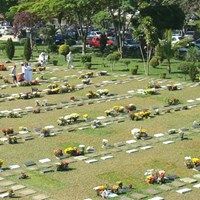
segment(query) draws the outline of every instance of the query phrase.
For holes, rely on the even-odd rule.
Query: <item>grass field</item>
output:
[[[154,148],[144,151],[140,150],[138,153],[129,155],[123,150],[120,152],[112,152],[113,159],[102,161],[92,164],[86,164],[83,160],[70,164],[72,170],[65,172],[57,172],[42,174],[38,171],[26,171],[31,178],[26,180],[19,180],[16,174],[6,178],[48,195],[53,199],[80,200],[88,197],[95,199],[99,199],[93,189],[96,185],[107,184],[111,185],[120,180],[125,184],[133,184],[133,191],[142,192],[151,187],[158,189],[157,185],[151,186],[145,183],[144,172],[148,169],[162,169],[166,170],[167,174],[175,174],[181,177],[190,177],[197,172],[187,169],[184,164],[184,156],[198,157],[200,154],[199,148],[200,144],[199,132],[188,132],[189,140],[181,141],[179,137],[170,139],[177,141],[169,145],[164,145],[160,142],[156,143],[155,140],[143,141],[139,141],[138,144],[142,145],[150,143]],[[101,148],[102,143],[102,139],[107,138],[111,144],[119,142],[134,139],[130,132],[132,128],[141,127],[146,129],[149,135],[153,136],[156,133],[164,133],[173,128],[191,127],[193,120],[200,120],[200,105],[188,110],[170,113],[139,121],[134,121],[127,119],[121,123],[114,123],[103,128],[93,129],[78,130],[74,132],[68,132],[65,128],[62,133],[53,137],[43,138],[37,137],[33,140],[28,141],[13,145],[9,144],[0,145],[0,159],[5,160],[4,165],[17,164],[21,166],[28,160],[38,161],[43,158],[50,158],[53,162],[59,162],[52,153],[55,148],[65,148],[69,146],[77,146],[82,143],[88,146],[94,146],[97,153],[108,151],[109,153],[112,149],[105,150]],[[180,99],[181,103],[185,104],[188,99],[193,99],[200,98],[200,90],[199,86],[196,87],[184,86],[183,90],[173,91],[162,90],[159,95],[136,95],[131,98],[80,106],[45,112],[38,114],[29,113],[21,118],[0,118],[0,128],[12,127],[17,131],[20,126],[26,126],[33,134],[33,128],[53,125],[57,128],[57,121],[59,117],[76,112],[82,115],[86,113],[93,119],[99,116],[105,116],[105,110],[117,105],[125,106],[131,103],[142,109],[149,109],[153,106],[164,107],[166,98],[173,97]],[[94,85],[106,80],[127,80],[130,72],[120,71],[122,67],[122,63],[118,62],[115,69],[112,73],[109,68],[102,67],[102,58],[95,57],[93,60],[93,71],[95,75],[99,70],[108,70],[111,76],[95,76],[92,80],[92,84],[82,90],[76,91],[72,93],[53,95],[45,95],[37,100],[41,101],[47,99],[49,103],[58,104],[63,101],[70,101],[71,95],[78,99],[85,98],[89,90],[95,91],[98,89]],[[74,85],[81,84],[81,79],[76,78],[80,75],[80,71],[85,72],[90,71],[83,68],[79,60],[80,55],[75,56],[77,62],[75,62],[75,69],[65,71],[65,65],[62,57],[58,55],[59,66],[49,65],[43,76],[47,78],[56,77],[62,79],[67,76],[68,82]],[[102,88],[107,88],[113,94],[127,94],[127,91],[147,88],[148,82],[154,78],[159,79],[159,74],[165,72],[165,65],[161,68],[155,69],[151,69],[151,76],[141,82],[135,79],[125,83],[104,85]],[[17,100],[0,102],[0,111],[5,110],[11,110],[17,108],[23,109],[28,106],[35,106],[35,99],[28,100]],[[175,200],[184,199],[197,200],[200,195],[200,191],[196,189],[187,195],[180,195],[173,190],[169,192],[165,192],[160,195],[166,199]],[[167,82],[162,82],[164,84],[184,82],[184,79],[177,69],[179,64],[179,61],[173,61],[173,74],[168,76]],[[0,90],[0,93],[11,94],[31,91],[31,87],[10,87]],[[141,60],[131,60],[130,68],[139,63],[139,77],[144,72]],[[13,61],[19,63],[21,60],[22,48],[20,46]],[[41,90],[46,88],[51,83],[44,83],[36,87]],[[11,79],[8,71],[0,73],[0,74]],[[1,54],[0,59],[5,62],[5,55]],[[34,78],[42,75],[42,73],[35,73]],[[4,84],[0,79],[0,86]],[[33,61],[37,55],[35,52]],[[5,64],[10,67],[13,64]],[[119,76],[124,74],[128,76]],[[17,71],[20,72],[19,66]],[[22,169],[27,170],[24,166]],[[61,80],[58,84],[62,84]]]

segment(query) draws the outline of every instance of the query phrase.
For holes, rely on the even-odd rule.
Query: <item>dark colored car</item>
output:
[[[56,36],[55,34],[54,42],[56,45],[60,45],[65,43],[65,39],[64,38],[61,34],[57,34]]]

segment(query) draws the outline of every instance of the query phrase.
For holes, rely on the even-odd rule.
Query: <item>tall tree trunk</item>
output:
[[[170,75],[171,72],[171,64],[170,59],[167,59],[168,63],[168,71]]]
[[[83,55],[86,54],[86,38],[87,37],[83,36],[82,43],[82,53]]]
[[[139,49],[140,47],[140,51],[142,58],[144,69],[145,75],[146,73],[146,65],[143,51],[140,43]]]

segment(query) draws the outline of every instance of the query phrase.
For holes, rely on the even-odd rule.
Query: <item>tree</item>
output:
[[[18,1],[19,0],[1,0],[0,3],[1,13],[5,15],[8,11],[9,11],[10,7],[17,5]]]
[[[174,53],[172,46],[172,32],[171,30],[167,30],[165,33],[164,38],[163,40],[159,40],[159,42],[157,50],[158,51],[158,50],[161,52],[157,53],[159,52],[156,53],[159,54],[162,58],[167,60],[168,62],[168,72],[171,73],[171,58],[173,57]]]
[[[10,37],[7,41],[5,49],[6,51],[7,56],[11,61],[13,59],[15,52],[15,47],[13,42],[11,38]]]
[[[112,63],[111,68],[111,70],[112,72],[115,65],[116,62],[119,61],[119,60],[121,56],[119,52],[114,52],[112,53],[107,56],[107,60],[111,62]]]
[[[28,61],[29,61],[32,55],[32,50],[30,40],[30,38],[27,38],[25,43],[24,46],[24,56],[27,62]]]
[[[32,38],[32,34],[33,28],[35,25],[37,21],[37,19],[36,15],[26,11],[23,11],[18,13],[14,16],[13,27],[14,33],[15,35],[19,35],[21,31],[21,30],[25,29],[30,32],[29,38],[30,36],[31,47],[33,47]]]
[[[60,46],[59,49],[59,54],[63,55],[65,58],[66,61],[66,57],[70,50],[69,47],[69,45],[64,44]]]

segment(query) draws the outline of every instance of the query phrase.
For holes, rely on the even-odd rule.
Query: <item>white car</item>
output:
[[[102,33],[99,31],[91,31],[90,33],[89,31],[88,37],[100,37]]]
[[[172,38],[172,45],[173,45],[180,41],[181,40],[181,36],[179,35],[173,35]]]
[[[13,33],[13,27],[11,26],[0,26],[0,34],[5,35],[12,35]]]

